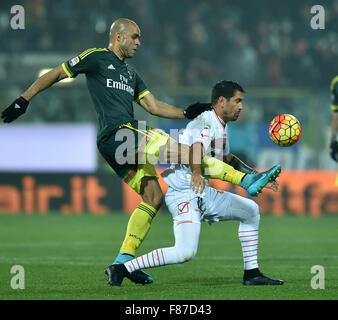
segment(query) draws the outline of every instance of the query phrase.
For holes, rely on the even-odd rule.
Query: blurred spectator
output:
[[[227,76],[220,75],[220,78],[224,78],[231,79],[240,83],[244,83],[249,86],[257,85],[257,81],[260,77],[260,66],[256,50],[251,46],[248,34],[245,32],[240,32],[234,42],[234,46],[226,50],[223,60],[220,64],[223,70],[220,70]]]

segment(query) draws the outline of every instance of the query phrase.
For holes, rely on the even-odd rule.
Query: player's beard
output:
[[[136,51],[132,49],[137,49],[132,47],[134,46],[131,43],[127,44],[127,40],[125,36],[124,39],[122,41],[120,48],[124,58],[132,58],[136,52]]]
[[[132,58],[135,54],[137,50],[133,48],[124,48],[124,56],[127,58]]]
[[[240,111],[238,111],[234,114],[233,121],[235,121],[239,118],[240,114]]]

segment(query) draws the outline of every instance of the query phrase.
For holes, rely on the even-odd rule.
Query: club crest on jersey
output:
[[[209,138],[210,136],[209,127],[204,127],[204,128],[201,132],[201,134],[200,134],[202,138]]]
[[[72,67],[77,64],[80,60],[78,56],[75,57],[70,60],[69,61],[69,65]]]
[[[130,79],[132,80],[132,75],[130,71],[129,70],[127,71]]]

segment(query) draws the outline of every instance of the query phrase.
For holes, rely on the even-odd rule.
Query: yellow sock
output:
[[[143,240],[146,236],[150,228],[152,220],[155,216],[158,211],[152,207],[144,202],[141,202],[137,208],[134,211],[130,217],[128,224],[125,238],[121,247],[120,252],[128,253],[134,255],[135,255],[136,250],[141,244]]]
[[[235,170],[232,166],[213,157],[204,156],[202,160],[202,175],[208,178],[217,179],[230,182],[231,183],[237,185],[240,183],[245,174],[245,173]]]

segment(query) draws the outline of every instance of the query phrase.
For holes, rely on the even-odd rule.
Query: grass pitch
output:
[[[281,300],[338,299],[338,271],[337,230],[338,216],[329,216],[318,218],[288,216],[281,218],[276,218],[263,214],[261,220],[259,247],[259,263],[261,271],[271,277],[285,280],[284,286],[260,287],[247,287],[242,285],[243,265],[240,245],[237,235],[238,222],[220,222],[210,226],[203,222],[197,256],[191,261],[184,264],[168,266],[147,270],[155,279],[155,283],[146,286],[136,285],[125,278],[121,288],[112,288],[106,282],[104,270],[107,265],[111,264],[117,253],[123,238],[128,219],[127,215],[119,213],[98,217],[87,214],[79,216],[63,216],[57,212],[44,216],[32,215],[0,216],[0,300],[28,299],[51,300],[59,299],[72,300],[77,299],[152,300],[237,300],[276,299]],[[159,247],[173,246],[172,218],[168,213],[163,212],[156,218],[146,239],[138,251],[138,255]],[[322,265],[325,271],[325,289],[311,289],[311,267],[315,265]],[[25,271],[25,289],[11,289],[11,280],[14,275],[10,272],[13,265],[22,265]]]

